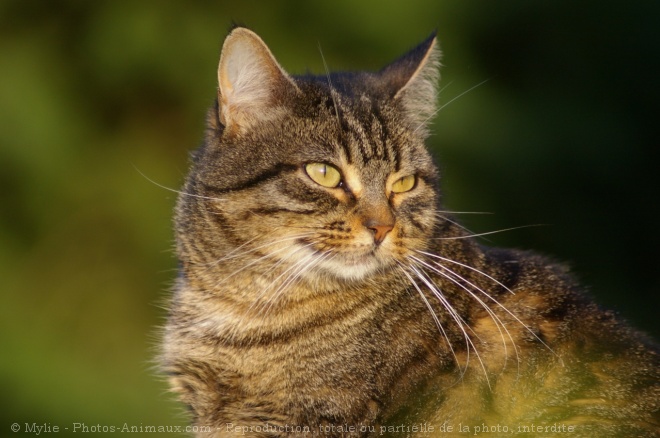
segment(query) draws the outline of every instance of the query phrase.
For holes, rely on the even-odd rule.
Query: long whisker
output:
[[[490,300],[502,309],[508,314],[524,328],[553,354],[561,360],[561,357],[545,342],[528,326],[519,318],[517,316],[489,294],[477,287],[476,289],[485,295]],[[424,252],[421,253],[434,257],[463,266],[481,274],[495,282],[513,294],[511,290],[491,276],[481,271],[455,261],[432,254]],[[458,274],[448,268],[440,263],[433,262],[438,266],[449,271],[467,283],[470,283]]]
[[[252,248],[247,251],[236,253],[239,249],[243,247],[257,239],[258,237],[251,239],[233,250],[223,257],[218,259],[216,263],[240,257],[257,251],[263,248],[279,244],[280,243],[292,240],[298,240],[314,234],[312,233],[306,233],[286,237],[281,239],[265,243],[256,247]]]
[[[341,127],[340,115],[339,114],[339,109],[336,101],[334,88],[333,88],[331,80],[330,72],[323,53],[320,42],[318,42],[318,48],[321,56],[325,71],[330,93],[334,108],[337,119],[338,126]]]
[[[448,311],[450,315],[462,332],[466,343],[466,361],[465,370],[463,373],[467,370],[469,363],[470,347],[472,347],[483,370],[484,374],[490,388],[490,384],[484,362],[481,357],[478,350],[470,337],[464,327],[466,327],[482,342],[479,337],[470,326],[456,311],[451,304],[432,281],[421,271],[411,264],[411,268],[416,274],[426,285],[433,294],[442,304],[444,308]]]
[[[449,86],[453,84],[453,82],[455,81],[451,80],[443,86],[438,90],[438,94],[440,94],[446,90]]]
[[[472,334],[480,341],[482,341],[478,335],[462,317],[456,312],[451,304],[444,295],[438,287],[424,274],[425,272],[419,270],[412,266],[410,267],[416,272],[418,272],[423,275],[422,280],[436,297],[440,300],[443,305],[450,313],[455,320],[462,328],[467,327]],[[423,265],[420,263],[413,264],[417,267],[422,268]],[[415,256],[407,256],[411,260],[419,260],[412,257]]]
[[[261,302],[261,300],[272,286],[276,284],[280,279],[286,275],[292,270],[296,269],[299,265],[304,263],[314,255],[313,253],[305,256],[300,260],[294,263],[282,272],[274,279],[270,283],[268,286],[264,287],[260,293],[256,296],[254,301],[248,310],[251,310],[256,304]],[[264,275],[275,270],[286,261],[291,258],[297,253],[304,250],[313,245],[313,242],[297,248],[285,258],[279,260],[263,273]],[[266,303],[270,302],[266,299]]]
[[[454,276],[490,298],[490,295],[474,284],[468,281],[461,276],[449,269],[435,262],[434,263],[449,273],[441,271],[422,260],[413,256],[409,256],[412,258],[438,274],[446,278],[463,289],[479,303],[486,311],[494,322],[501,336],[504,350],[505,358],[504,366],[506,366],[506,362],[508,358],[508,351],[506,342],[502,328],[503,328],[510,340],[515,350],[518,366],[519,364],[519,356],[515,342],[512,336],[501,319],[488,307],[484,301],[474,294],[475,293],[459,281],[451,277]]]
[[[270,302],[263,312],[263,319],[272,310],[274,303],[278,301],[280,296],[282,296],[288,287],[296,281],[303,275],[308,272],[324,260],[330,256],[330,253],[324,253],[320,255],[317,253],[311,253],[309,256],[302,260],[305,264],[299,267],[300,263],[295,263],[296,271],[292,271],[272,295],[272,296],[268,301]],[[308,262],[309,258],[312,260]]]
[[[438,298],[457,324],[463,333],[465,339],[468,344],[466,351],[469,354],[470,347],[472,347],[484,373],[485,378],[489,388],[492,389],[490,383],[487,370],[479,352],[472,340],[464,328],[466,326],[476,335],[466,322],[462,319],[451,305],[444,295],[438,291],[435,285],[413,265],[409,266],[427,286],[429,288],[436,298]],[[466,369],[469,362],[469,355],[466,364]]]
[[[224,256],[217,260],[213,264],[214,266],[218,264],[223,261],[238,257],[242,255],[250,253],[255,250],[243,251],[240,250],[259,238],[259,236],[256,236],[246,241],[242,244],[233,249]]]
[[[476,214],[487,215],[491,215],[494,213],[490,212],[469,211],[461,211],[441,210],[436,210],[433,212],[443,214]]]
[[[272,251],[242,266],[228,275],[219,280],[215,285],[218,286],[226,281],[233,276],[258,263],[272,256],[273,255],[289,249],[289,247],[284,247]],[[272,269],[283,261],[281,260],[269,269]],[[304,248],[306,247],[302,247],[295,250],[294,253]],[[290,240],[289,238],[284,240]],[[294,254],[292,253],[290,256]]]
[[[435,258],[451,263],[456,264],[479,274],[487,278],[506,290],[507,291],[514,295],[516,294],[512,290],[502,283],[495,278],[484,272],[480,270],[466,264],[455,261],[451,259],[440,256],[436,254],[431,253],[424,251],[417,250],[417,252],[425,255],[431,257]]]
[[[507,228],[489,232],[469,234],[470,235],[461,236],[443,237],[433,238],[433,240],[454,240],[472,238],[477,237],[494,234],[518,229],[534,227],[540,226],[544,226],[547,224],[535,224],[531,225],[526,225],[515,227]]]
[[[134,169],[144,178],[151,183],[165,190],[185,196],[193,197],[207,200],[218,201],[222,201],[225,199],[220,198],[203,196],[182,191],[170,188],[159,183],[150,178],[146,175],[133,164]]]
[[[437,109],[422,122],[413,132],[414,133],[427,124],[427,122],[433,118],[437,113],[456,100],[462,97],[473,90],[487,82],[490,79],[487,79],[473,86],[467,90],[461,93],[444,104]]]
[[[285,277],[282,281],[263,304],[262,307],[262,317],[265,318],[271,310],[283,291],[297,278],[298,274],[304,270],[309,264],[314,262],[314,253],[307,255],[293,264],[279,275],[276,279],[272,281],[270,286],[275,285],[281,277]],[[264,291],[268,290],[268,286]]]
[[[434,212],[435,216],[456,226],[465,231],[470,235],[474,235],[475,233],[466,227],[459,223],[443,215],[439,214],[441,212]]]
[[[458,366],[461,371],[461,380],[465,373],[465,370],[460,368],[460,364],[457,356],[454,350],[451,342],[442,324],[436,314],[433,308],[424,294],[417,284],[413,279],[408,273],[402,264],[398,262],[400,269],[417,291],[428,309],[436,325],[447,342],[447,344]],[[468,353],[469,356],[469,350]]]

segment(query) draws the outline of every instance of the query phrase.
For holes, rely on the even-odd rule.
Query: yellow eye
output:
[[[410,175],[403,177],[393,183],[392,188],[392,192],[397,193],[401,193],[409,191],[415,186],[416,181],[416,177],[413,175]]]
[[[314,182],[324,187],[331,188],[337,187],[341,181],[341,174],[335,167],[322,163],[311,163],[305,165],[305,171]]]

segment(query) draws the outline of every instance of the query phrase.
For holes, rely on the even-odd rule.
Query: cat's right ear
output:
[[[413,129],[424,137],[428,135],[428,125],[437,111],[437,103],[440,59],[441,55],[438,44],[435,32],[415,48],[396,61],[384,68],[380,73],[381,79],[393,93],[394,99],[402,103],[404,112]]]
[[[238,27],[233,29],[224,41],[218,69],[218,120],[225,127],[224,132],[234,134],[244,133],[259,122],[276,118],[282,112],[281,100],[288,90],[297,90],[295,83],[279,65],[267,46],[258,35],[246,28]]]

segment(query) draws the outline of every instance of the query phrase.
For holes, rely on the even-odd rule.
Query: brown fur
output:
[[[462,425],[471,435],[487,426],[540,436],[529,427],[564,427],[564,432],[548,429],[547,435],[563,436],[569,426],[573,436],[658,436],[658,357],[650,341],[589,301],[563,267],[531,253],[482,248],[441,208],[437,171],[423,143],[435,106],[439,54],[434,36],[378,73],[334,73],[327,76],[289,77],[260,38],[245,28],[236,28],[225,41],[219,69],[218,104],[209,111],[206,141],[193,157],[193,166],[177,205],[176,228],[181,271],[166,327],[162,363],[173,388],[189,408],[199,436],[298,436],[319,434],[337,436],[437,434],[450,437]],[[324,187],[306,175],[306,163],[325,163],[339,170],[343,179],[339,187]],[[394,182],[410,174],[417,178],[413,189],[396,193]]]

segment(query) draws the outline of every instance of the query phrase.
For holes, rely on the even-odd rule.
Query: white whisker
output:
[[[337,120],[338,126],[341,127],[341,122],[340,117],[339,110],[335,96],[335,92],[331,81],[330,72],[323,53],[320,42],[319,41],[318,46],[319,50],[322,60],[324,67],[329,88],[330,95],[333,103]]]
[[[462,332],[466,343],[466,363],[465,368],[460,375],[463,376],[467,369],[469,364],[470,348],[474,351],[480,364],[489,387],[490,387],[490,383],[485,365],[476,346],[465,329],[466,326],[480,342],[483,342],[478,335],[456,311],[451,304],[432,281],[421,271],[412,265],[410,267],[415,273],[424,283],[431,292],[442,304]],[[417,265],[421,268],[423,266],[415,263]]]
[[[225,282],[230,278],[237,274],[254,265],[276,254],[290,249],[290,247],[284,247],[272,251],[259,257],[244,265],[230,274],[224,277],[217,282],[216,283],[216,287]],[[269,268],[266,272],[267,272],[273,269],[283,262],[283,258]],[[289,257],[299,251],[313,244],[309,244],[302,247],[296,249]],[[281,239],[278,243],[282,241],[291,240],[292,239]]]
[[[468,356],[466,360],[466,370],[469,362],[469,355],[470,347],[472,347],[484,373],[484,374],[488,387],[492,389],[490,383],[487,370],[479,352],[476,346],[467,332],[464,327],[467,326],[474,335],[479,338],[469,325],[463,319],[456,311],[446,298],[437,288],[430,279],[429,279],[419,271],[416,267],[411,265],[410,267],[426,285],[435,297],[439,299],[452,318],[463,333],[467,344],[466,352]]]
[[[447,344],[454,357],[454,359],[461,372],[461,379],[464,377],[465,369],[460,369],[460,364],[452,345],[451,341],[448,336],[442,324],[436,314],[433,308],[424,294],[412,277],[408,273],[403,265],[399,262],[398,262],[400,269],[417,291],[428,309],[436,325],[447,342]]]
[[[507,291],[512,294],[515,295],[513,291],[505,285],[493,277],[482,271],[466,264],[461,263],[435,254],[424,251],[418,251],[417,252],[427,256],[435,258],[451,263],[456,264],[479,274],[487,278],[506,290]]]
[[[427,275],[423,275],[422,281],[426,284],[429,289],[441,302],[454,318],[461,328],[467,327],[474,336],[481,341],[480,337],[478,335],[460,315],[456,312],[451,304],[437,286],[429,279]],[[411,267],[415,272],[419,272],[420,274],[424,274],[425,272],[420,271],[414,267],[422,268],[423,265],[417,262]],[[408,259],[417,261],[413,256],[409,256]]]
[[[223,257],[217,260],[216,264],[217,263],[246,255],[259,250],[266,247],[276,245],[280,243],[285,242],[291,240],[296,240],[313,235],[313,233],[308,233],[304,234],[301,234],[290,236],[277,240],[265,243],[256,247],[250,249],[250,250],[241,252],[234,255],[233,254],[243,247],[257,239],[258,237],[253,238],[241,245],[236,248]]]
[[[476,214],[487,215],[491,215],[494,213],[490,212],[469,211],[459,211],[441,210],[437,210],[433,212],[435,213],[446,214]]]
[[[475,233],[463,236],[442,237],[434,238],[432,240],[454,240],[472,238],[477,237],[499,233],[509,231],[525,228],[535,227],[539,226],[543,226],[546,224],[535,224],[533,225],[525,225],[521,226],[502,229],[488,232],[480,233]],[[448,221],[457,225],[456,223],[450,220],[445,218]],[[460,227],[468,231],[467,229],[459,225]]]
[[[263,313],[262,317],[265,318],[272,308],[275,302],[277,302],[289,286],[320,263],[330,255],[330,253],[324,253],[320,255],[317,253],[310,254],[302,260],[293,265],[296,266],[296,271],[292,271],[274,292],[268,301],[269,303],[267,307],[263,309]],[[302,261],[304,265],[300,266]],[[311,259],[311,261],[307,261]]]
[[[203,196],[185,192],[168,187],[161,184],[153,180],[147,176],[135,166],[133,166],[136,171],[144,178],[151,183],[162,189],[185,196],[193,197],[201,199],[216,201],[224,201],[224,199],[220,198]]]
[[[439,214],[439,212],[434,212],[434,213],[437,217],[450,223],[460,228],[465,231],[471,235],[474,235],[475,233],[469,229],[457,222],[443,215]]]
[[[447,106],[456,100],[462,97],[473,90],[487,82],[490,79],[487,79],[473,86],[467,90],[461,93],[444,104],[437,109],[423,121],[419,125],[413,132],[414,133],[416,132],[424,126],[439,112]]]
[[[299,265],[304,263],[312,257],[313,257],[314,253],[310,253],[294,263],[282,272],[265,287],[261,291],[255,298],[248,310],[251,310],[256,304],[261,302],[262,299],[266,294],[278,281],[292,270],[296,269]],[[304,250],[313,245],[313,242],[297,248],[286,257],[279,260],[261,274],[265,275],[273,271],[286,262],[297,253]],[[266,304],[270,302],[270,299],[266,299]],[[261,304],[263,308],[264,303]],[[279,290],[278,288],[275,293]]]
[[[517,316],[489,294],[482,290],[482,289],[475,286],[476,289],[483,294],[490,300],[502,309],[508,314],[555,356],[562,360],[557,353],[545,342],[527,325],[519,318]],[[461,263],[436,255],[422,251],[417,251],[423,254],[465,267],[491,280],[515,296],[515,293],[503,284],[491,276],[477,269]],[[442,264],[437,262],[432,262],[436,265],[450,272],[464,281],[471,284],[473,284]]]
[[[516,355],[517,363],[519,366],[519,357],[517,347],[511,334],[501,319],[495,314],[493,310],[488,307],[486,303],[474,294],[475,293],[459,281],[452,277],[452,275],[456,277],[478,291],[492,299],[489,294],[453,271],[436,262],[432,262],[447,271],[449,274],[441,271],[422,260],[410,255],[411,258],[427,267],[460,287],[476,300],[489,315],[493,321],[501,336],[505,358],[504,367],[508,359],[508,349],[502,328],[504,330],[511,341]]]

